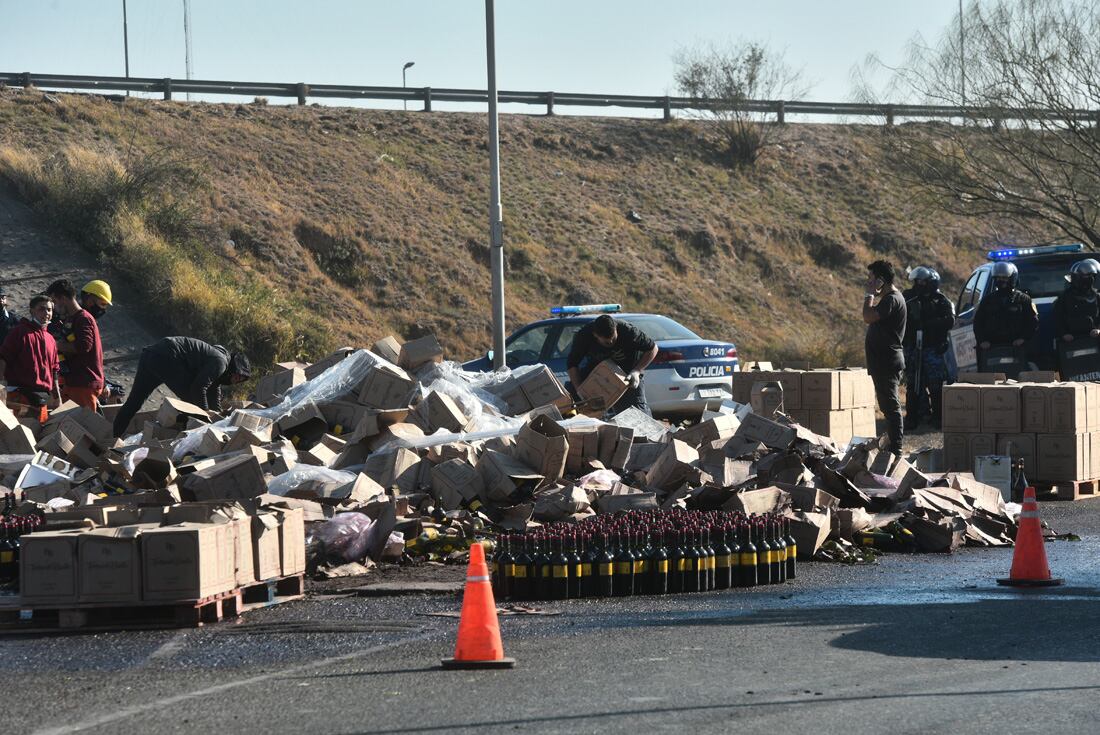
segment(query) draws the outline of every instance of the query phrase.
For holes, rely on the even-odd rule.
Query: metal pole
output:
[[[959,58],[960,72],[961,106],[966,107],[966,92],[965,69],[964,40],[964,27],[963,0],[959,0],[959,33],[960,53]]]
[[[505,321],[502,214],[499,163],[499,143],[495,47],[494,0],[486,0],[486,33],[489,117],[490,188],[489,215],[491,263],[493,354],[494,369],[505,366]]]
[[[183,0],[184,12],[185,55],[185,68],[186,78],[190,81],[193,77],[191,32],[190,5],[189,0]],[[190,102],[191,98],[189,91],[186,95],[186,99]]]
[[[406,73],[407,69],[411,68],[416,63],[411,61],[405,63],[402,70],[402,83],[403,91],[406,87]],[[403,102],[405,111],[407,111],[407,99],[404,99]]]
[[[123,18],[124,40],[125,75],[128,80],[130,77],[129,61],[128,50],[128,32],[127,9],[127,4],[126,0],[122,0]],[[126,89],[126,96],[130,97],[130,90]]]

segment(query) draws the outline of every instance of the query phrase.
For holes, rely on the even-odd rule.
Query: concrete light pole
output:
[[[489,122],[490,188],[489,216],[491,263],[493,354],[494,370],[505,365],[505,315],[504,292],[502,212],[500,188],[499,145],[495,48],[494,0],[486,0],[486,28]]]

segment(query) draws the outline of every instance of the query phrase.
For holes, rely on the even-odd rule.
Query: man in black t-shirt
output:
[[[643,372],[656,356],[658,349],[656,343],[643,332],[627,322],[616,320],[605,313],[580,329],[575,336],[567,361],[568,373],[574,390],[600,362],[611,358],[627,376],[628,388],[622,397],[609,411],[613,416],[630,407],[635,407],[649,414],[643,391]]]
[[[863,321],[868,325],[865,342],[867,369],[874,383],[878,405],[886,419],[890,452],[901,455],[903,435],[902,417],[898,389],[904,369],[903,342],[907,317],[906,304],[900,292],[894,285],[895,272],[891,263],[879,259],[867,267],[869,273],[862,310]]]

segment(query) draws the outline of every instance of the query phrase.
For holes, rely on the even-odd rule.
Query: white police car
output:
[[[673,419],[698,417],[707,405],[714,406],[731,397],[732,373],[739,370],[737,350],[733,343],[703,339],[674,320],[662,315],[639,313],[621,313],[618,304],[553,307],[550,312],[556,317],[531,323],[519,329],[506,339],[506,363],[510,368],[539,363],[547,364],[564,384],[568,383],[567,360],[575,335],[579,329],[603,313],[615,313],[615,318],[630,323],[657,342],[658,354],[645,372],[644,386],[646,401],[654,416]],[[485,372],[492,369],[491,353],[479,359],[463,364],[466,370]]]

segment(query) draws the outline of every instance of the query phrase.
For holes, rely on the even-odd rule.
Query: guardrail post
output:
[[[776,102],[776,106],[777,124],[785,124],[785,101],[781,100]]]
[[[423,89],[424,105],[423,111],[428,112],[432,112],[432,106],[431,87],[426,87]]]
[[[663,115],[663,119],[666,121],[670,121],[672,118],[672,114],[670,98],[669,96],[662,97]]]
[[[21,84],[24,88],[28,88],[32,86],[31,75],[29,72],[24,72],[21,76]]]
[[[298,105],[303,106],[307,104],[306,99],[309,92],[309,87],[304,83],[297,83],[296,88]]]
[[[547,92],[547,116],[554,116],[554,100],[555,96],[553,91]]]
[[[894,105],[885,105],[886,123],[887,126],[892,126],[895,124],[895,120]]]
[[[172,100],[172,80],[169,78],[165,78],[162,80],[163,98],[164,100],[168,101]]]

